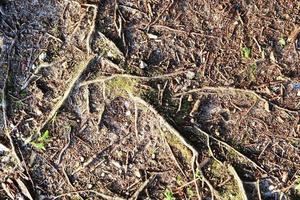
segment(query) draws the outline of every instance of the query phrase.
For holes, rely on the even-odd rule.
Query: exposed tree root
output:
[[[75,69],[75,72],[65,91],[63,95],[53,107],[53,108],[47,116],[47,117],[36,130],[36,132],[32,133],[32,135],[27,139],[25,143],[27,143],[34,139],[49,122],[56,114],[64,103],[65,101],[70,95],[77,82],[80,78],[82,74],[87,68],[94,60],[97,57],[93,55],[92,55],[90,56],[89,56],[83,61],[79,63],[77,69]]]
[[[207,94],[211,91],[215,93],[219,93],[226,94],[229,92],[235,93],[239,93],[248,94],[264,102],[265,104],[265,110],[269,111],[269,104],[280,110],[290,113],[298,114],[300,112],[298,111],[292,110],[285,108],[279,106],[269,101],[263,97],[258,94],[254,91],[246,89],[242,89],[229,87],[203,87],[201,88],[193,89],[186,92],[179,93],[174,95],[174,97],[180,97],[181,95],[185,95],[193,93],[201,92],[205,92]]]
[[[263,168],[256,164],[256,163],[246,156],[238,151],[234,148],[225,142],[218,139],[210,135],[196,126],[192,127],[198,132],[196,133],[199,133],[205,136],[205,137],[209,137],[226,148],[231,150],[241,157],[245,160],[252,164],[254,167],[260,170],[265,173],[267,173]]]
[[[229,164],[227,168],[228,168],[228,169],[235,179],[238,185],[239,190],[242,196],[242,200],[248,200],[248,198],[245,191],[243,184],[241,180],[233,166]]]

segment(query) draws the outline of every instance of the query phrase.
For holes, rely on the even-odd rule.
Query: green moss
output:
[[[185,158],[186,162],[190,162],[190,161],[192,158],[192,154],[190,150],[178,139],[175,135],[167,133],[164,133],[167,140],[170,146],[171,146],[179,150],[184,158]]]
[[[220,188],[218,188],[219,193],[223,200],[238,200],[243,199],[241,192],[240,194],[239,188],[234,178],[233,178],[225,184]],[[212,161],[211,168],[212,178],[216,180],[226,180],[229,174],[230,175],[231,175],[228,169],[219,163],[215,161],[213,163]]]
[[[115,44],[115,43],[108,39],[104,34],[100,33],[99,32],[99,37],[95,42],[94,48],[97,54],[98,53],[104,57],[109,58],[115,61],[119,64],[123,64],[124,60],[125,60],[123,54],[118,48]]]
[[[138,82],[136,79],[123,77],[119,77],[108,81],[106,85],[106,89],[109,94],[113,97],[118,96],[127,96],[128,94],[129,93],[137,95],[140,94],[141,91],[137,89],[137,86]]]

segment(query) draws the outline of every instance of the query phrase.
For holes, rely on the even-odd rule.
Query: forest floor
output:
[[[205,1],[189,0],[185,1],[173,0],[162,1],[156,0],[26,0],[0,0],[0,89],[1,101],[0,124],[0,199],[164,199],[169,200],[182,199],[261,200],[266,199],[289,200],[300,200],[300,2],[279,0]]]

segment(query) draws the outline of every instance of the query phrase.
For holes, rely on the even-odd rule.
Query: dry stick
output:
[[[133,128],[135,128],[135,132],[137,140],[139,140],[138,131],[139,133],[138,128],[138,112],[137,105],[134,101],[135,118],[134,123],[135,123],[135,127]]]
[[[163,100],[164,92],[167,86],[168,82],[169,81],[166,81],[163,87],[159,92],[159,101],[162,106]]]
[[[62,156],[69,146],[71,141],[71,127],[69,127],[69,129],[67,131],[67,142],[66,144],[63,148],[59,154],[58,159],[56,164],[59,165],[61,162]]]
[[[195,36],[199,36],[211,38],[217,39],[221,39],[219,37],[211,35],[209,35],[197,32],[189,32],[182,30],[177,29],[162,25],[154,25],[153,27],[161,29],[165,29],[171,31],[183,34],[189,34]]]
[[[65,167],[62,168],[63,174],[64,176],[67,181],[68,185],[73,189],[71,190],[75,190],[76,189],[71,182],[69,177],[66,171],[65,172]],[[76,195],[79,199],[83,200],[83,199],[79,193],[76,193]]]
[[[174,1],[175,0],[171,0],[168,5],[164,8],[163,7],[162,13],[161,11],[157,17],[156,17],[154,21],[150,22],[147,26],[146,29],[150,29],[148,28],[150,27],[156,23],[162,16],[166,11],[167,10],[173,5]]]
[[[206,138],[207,138],[206,142],[207,140],[207,146],[211,155],[213,158],[215,160],[221,165],[223,166],[223,164],[220,160],[215,157],[210,145],[210,138],[207,134]]]
[[[85,60],[79,63],[78,67],[75,72],[68,86],[63,95],[60,99],[54,106],[53,108],[48,115],[48,116],[41,125],[37,128],[37,132],[32,134],[25,142],[26,143],[30,142],[37,134],[40,134],[40,132],[49,122],[55,115],[64,103],[71,93],[77,82],[81,76],[82,74],[95,58],[97,56],[91,55]]]
[[[201,170],[201,179],[207,184],[209,188],[211,193],[211,197],[213,197],[210,199],[214,200],[214,196],[215,197],[220,200],[221,200],[221,198],[219,192],[216,190],[214,188],[207,178],[206,178],[202,172]]]
[[[90,5],[90,4],[88,5],[94,8],[93,13],[92,24],[89,32],[87,36],[86,43],[86,45],[88,56],[91,52],[92,54],[91,45],[91,38],[95,30],[95,22],[96,20],[98,7],[95,5]]]
[[[233,151],[238,155],[242,157],[244,159],[249,162],[256,168],[260,170],[265,173],[267,173],[263,168],[258,165],[253,161],[249,158],[225,142],[216,138],[202,130],[198,127],[197,126],[193,126],[195,130],[199,133],[203,134],[207,137],[209,137],[222,145],[228,149],[232,150]]]
[[[177,97],[183,95],[199,92],[204,92],[202,91],[209,90],[218,92],[224,92],[229,91],[238,93],[238,92],[242,93],[246,93],[250,94],[258,99],[262,101],[266,104],[270,104],[280,110],[287,112],[298,114],[298,111],[288,110],[290,109],[283,108],[271,102],[270,102],[258,94],[254,91],[246,89],[242,89],[230,87],[203,87],[201,88],[193,89],[189,91],[181,93],[175,94],[174,97]],[[206,92],[207,94],[207,91]]]
[[[199,180],[201,180],[201,178],[195,178],[197,179],[193,179],[193,180],[186,183],[179,187],[174,190],[176,191],[181,190],[181,189],[186,187],[193,183],[194,183]]]
[[[115,0],[114,5],[115,3],[114,8],[114,17],[112,18],[114,18],[113,22],[114,20],[114,25],[118,33],[118,35],[121,39],[122,35],[122,20],[121,16],[118,16],[118,5],[117,0]],[[117,22],[117,20],[119,22],[119,26]]]
[[[157,176],[157,174],[154,174],[144,182],[138,189],[129,199],[130,200],[137,200],[142,191],[145,190],[146,187],[148,187],[148,185],[152,183]]]
[[[233,166],[229,164],[228,167],[228,169],[230,172],[234,177],[237,182],[238,187],[242,195],[242,200],[248,200],[248,198],[246,194],[246,192],[244,188],[243,184],[241,180]]]
[[[99,133],[100,132],[99,127],[101,124],[103,116],[106,106],[106,104],[104,103],[100,105],[101,107],[100,106],[99,117],[97,123],[97,133]]]
[[[61,194],[54,197],[53,198],[53,199],[57,199],[63,197],[73,194],[84,193],[93,193],[98,196],[104,199],[109,200],[127,200],[121,197],[116,197],[107,195],[100,192],[98,192],[94,190],[77,190],[79,191],[74,191]]]
[[[100,63],[103,65],[107,64],[108,65],[113,68],[119,71],[120,72],[124,72],[125,70],[124,69],[119,67],[118,65],[114,63],[110,60],[105,58],[101,58]]]
[[[40,72],[40,70],[44,68],[53,66],[62,62],[66,60],[64,59],[65,58],[61,59],[55,62],[51,63],[42,63],[39,65],[37,67],[31,75],[27,78],[26,79],[25,83],[22,85],[21,90],[24,90],[32,80],[33,80],[34,76]]]
[[[72,172],[72,176],[73,175],[79,172],[80,171],[81,171],[86,167],[90,165],[92,163],[104,152],[109,149],[112,145],[113,144],[110,144],[107,146],[98,153],[97,153],[90,157],[87,161],[82,164],[82,166],[80,166]]]
[[[179,101],[179,103],[178,108],[176,112],[180,112],[181,110],[183,98],[183,95],[181,95]]]

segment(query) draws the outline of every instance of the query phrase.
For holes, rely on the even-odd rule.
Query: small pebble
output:
[[[129,110],[127,111],[126,111],[125,115],[127,116],[131,116],[131,111]]]
[[[141,69],[145,69],[148,65],[143,61],[141,59],[139,66]]]
[[[186,77],[191,80],[195,78],[195,73],[191,71],[189,71],[186,73]]]
[[[136,170],[135,169],[134,174],[137,178],[141,178],[141,175],[140,170]]]
[[[193,96],[190,94],[188,97],[188,101],[191,102],[193,101]]]
[[[39,57],[39,61],[45,61],[45,60],[47,56],[46,52],[42,52],[39,56],[38,59]]]
[[[84,157],[81,156],[80,158],[80,162],[84,162],[85,158],[84,160]]]
[[[120,162],[113,160],[111,162],[115,167],[120,168],[122,167],[120,163]]]

